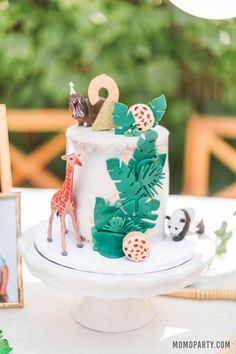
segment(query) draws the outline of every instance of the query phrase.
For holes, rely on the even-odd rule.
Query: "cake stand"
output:
[[[31,273],[49,285],[61,289],[71,292],[78,296],[72,308],[72,316],[78,323],[90,329],[106,332],[123,332],[133,330],[142,327],[153,319],[155,313],[151,298],[157,295],[174,292],[183,288],[199,279],[201,275],[214,255],[215,248],[214,242],[207,238],[203,238],[199,241],[193,256],[183,264],[165,270],[153,271],[148,272],[147,268],[143,273],[132,274],[118,273],[112,274],[111,269],[108,274],[91,271],[83,271],[63,266],[49,260],[42,256],[37,250],[35,246],[35,236],[41,231],[42,223],[24,232],[19,241],[20,251]]]

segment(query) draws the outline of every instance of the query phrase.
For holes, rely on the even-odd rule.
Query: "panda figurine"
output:
[[[203,220],[198,221],[196,217],[196,214],[193,208],[185,208],[181,209],[177,209],[173,212],[171,216],[166,216],[167,221],[168,219],[167,226],[168,232],[171,237],[172,237],[174,241],[182,241],[188,232],[194,233],[203,234],[205,230],[205,228]]]

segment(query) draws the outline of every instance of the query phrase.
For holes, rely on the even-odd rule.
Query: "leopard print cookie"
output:
[[[136,231],[127,234],[123,241],[123,251],[126,257],[130,260],[136,262],[141,262],[148,258],[150,254],[150,248],[151,250],[150,244],[150,240],[147,236],[140,232]]]
[[[148,106],[144,104],[136,104],[132,106],[129,109],[128,113],[131,112],[132,112],[133,115],[135,120],[136,127],[142,132],[144,132],[152,128],[155,122],[154,114]]]

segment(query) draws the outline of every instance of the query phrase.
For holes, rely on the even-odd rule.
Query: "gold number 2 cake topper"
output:
[[[119,101],[119,90],[117,85],[115,81],[107,75],[103,74],[96,77],[90,82],[88,90],[88,98],[92,105],[95,105],[100,99],[99,93],[101,89],[106,89],[108,93],[107,97],[104,102],[92,126],[94,130],[111,130],[114,126],[113,119],[113,115],[114,103]]]

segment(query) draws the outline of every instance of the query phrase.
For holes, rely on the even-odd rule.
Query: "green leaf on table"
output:
[[[227,222],[224,221],[221,226],[220,229],[216,230],[215,233],[218,239],[219,244],[216,247],[216,255],[220,255],[226,253],[227,249],[226,248],[227,243],[231,237],[232,237],[233,233],[232,231],[227,232],[227,226],[228,226]]]
[[[0,342],[0,354],[7,354],[11,352],[13,348],[10,347],[7,339],[1,339]]]

